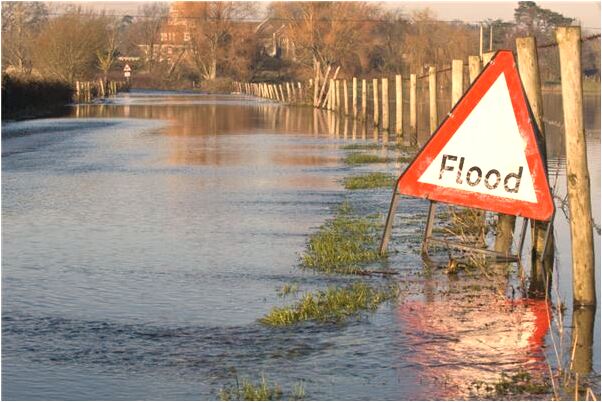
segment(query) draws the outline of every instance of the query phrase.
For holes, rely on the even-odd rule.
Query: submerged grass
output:
[[[498,381],[493,383],[489,383],[481,381],[475,381],[471,384],[473,393],[478,395],[497,398],[502,397],[524,397],[536,395],[551,395],[551,385],[542,380],[537,380],[532,377],[529,372],[520,369],[518,372],[510,374],[502,372]]]
[[[373,287],[364,282],[357,282],[342,288],[330,287],[323,291],[305,294],[296,304],[286,307],[275,307],[259,321],[264,324],[271,326],[286,326],[305,321],[332,322],[340,322],[363,311],[373,311],[382,303],[396,297],[398,293],[397,287],[392,286],[382,289]]]
[[[344,179],[343,183],[346,189],[351,190],[365,189],[369,189],[385,187],[392,187],[395,181],[395,177],[389,174],[376,172],[371,173],[348,177]]]
[[[353,152],[348,154],[344,160],[345,163],[349,165],[367,164],[374,163],[385,163],[390,161],[390,158],[383,157],[376,155],[357,152]]]
[[[263,374],[259,383],[254,383],[244,377],[240,383],[236,376],[236,385],[220,389],[218,396],[220,400],[225,401],[235,400],[254,401],[281,400],[284,396],[282,390],[278,384],[270,385]],[[305,392],[302,383],[294,384],[290,395],[290,400],[302,400],[305,396]]]
[[[348,144],[342,147],[343,150],[371,150],[384,148],[382,144],[374,143],[357,143],[355,144]]]
[[[302,256],[302,262],[304,267],[330,273],[355,274],[361,273],[360,264],[375,261],[382,257],[377,250],[380,226],[374,218],[354,216],[348,203],[343,203],[339,209],[334,219],[328,221],[315,233],[310,236],[305,253]]]

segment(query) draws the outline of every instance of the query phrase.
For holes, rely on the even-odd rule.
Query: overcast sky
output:
[[[397,1],[383,2],[384,6],[388,8],[399,8],[408,13],[415,9],[419,9],[427,7],[434,11],[439,19],[446,20],[458,19],[470,22],[480,21],[489,18],[493,19],[512,20],[517,1],[446,1],[409,1],[401,2]],[[584,28],[591,28],[600,29],[601,10],[599,1],[542,1],[536,3],[542,7],[548,8],[579,20]],[[102,9],[113,10],[117,13],[135,13],[139,5],[144,2],[132,1],[99,1],[93,2],[85,1],[80,3],[86,6],[91,6],[96,9]]]

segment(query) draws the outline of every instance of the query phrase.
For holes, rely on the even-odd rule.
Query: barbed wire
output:
[[[550,48],[559,46],[557,42],[551,42],[549,43],[537,46],[538,49]],[[595,34],[580,39],[581,42],[584,42],[596,39],[599,39],[601,36],[601,34]]]

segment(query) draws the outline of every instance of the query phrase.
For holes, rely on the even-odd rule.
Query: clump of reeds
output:
[[[367,164],[382,163],[390,162],[389,158],[371,154],[357,152],[353,152],[348,154],[344,160],[345,163],[349,165]]]
[[[351,285],[342,288],[330,287],[325,290],[314,293],[307,293],[294,305],[286,307],[275,307],[265,316],[259,320],[262,324],[273,326],[286,326],[305,321],[332,322],[340,322],[363,311],[371,311],[376,309],[380,304],[397,296],[397,288],[392,286],[388,288],[381,289],[373,287],[363,282],[356,282]]]
[[[302,262],[304,267],[330,273],[356,274],[361,272],[359,265],[378,260],[381,256],[377,250],[377,243],[379,239],[379,233],[380,226],[375,219],[354,216],[348,203],[343,203],[339,209],[334,219],[327,221],[318,231],[310,236],[306,250],[302,256]]]
[[[344,179],[343,183],[346,189],[352,190],[365,189],[369,189],[385,187],[392,187],[395,181],[395,177],[389,174],[377,172],[371,173],[348,177]]]

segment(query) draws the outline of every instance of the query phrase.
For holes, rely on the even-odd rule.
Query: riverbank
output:
[[[43,117],[49,117],[58,116],[66,113],[66,105],[70,103],[73,97],[74,90],[71,85],[65,82],[56,80],[31,77],[25,77],[2,74],[2,121],[13,120],[24,120]]]

